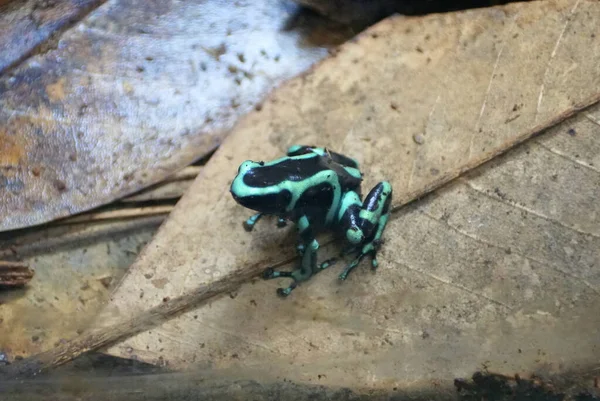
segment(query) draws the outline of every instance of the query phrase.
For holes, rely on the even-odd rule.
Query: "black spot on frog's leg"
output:
[[[353,248],[360,244],[362,240],[362,233],[359,228],[360,220],[359,214],[362,209],[362,202],[359,194],[355,191],[348,191],[343,194],[336,214],[337,219],[336,223],[337,229],[342,236],[351,244],[351,248]]]
[[[371,190],[365,199],[363,203],[363,209],[372,212],[376,212],[379,207],[381,206],[380,203],[385,201],[388,197],[388,193],[386,193],[386,189],[389,185],[384,182],[380,182],[374,187]],[[388,189],[388,191],[392,191]]]
[[[338,228],[341,232],[345,234],[348,230],[356,228],[359,226],[359,215],[361,208],[360,204],[352,204],[345,209],[339,222],[338,223]]]

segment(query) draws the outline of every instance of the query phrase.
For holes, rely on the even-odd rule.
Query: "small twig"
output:
[[[128,197],[122,199],[121,202],[128,203],[151,201],[171,200],[180,198],[190,186],[201,170],[202,166],[189,166],[174,174],[159,184]],[[173,208],[172,204],[135,208],[126,207],[126,208],[104,211],[94,211],[57,221],[52,224],[56,225],[75,224],[93,222],[103,220],[128,219],[165,214],[170,213]]]
[[[127,219],[158,215],[167,214],[173,210],[174,206],[172,205],[162,205],[158,206],[154,206],[134,208],[128,208],[113,210],[91,213],[84,214],[61,220],[55,222],[54,225],[77,224],[106,220]]]
[[[148,229],[154,229],[165,221],[166,215],[157,215],[155,216],[146,216],[133,219],[112,220],[100,220],[92,224],[66,225],[50,225],[42,230],[35,229],[13,237],[9,240],[0,241],[0,259],[4,258],[11,259],[16,255],[24,258],[46,253],[51,249],[55,250],[73,244],[93,243],[102,238],[119,236],[126,232],[138,231]]]
[[[169,182],[185,180],[195,179],[200,172],[203,166],[189,166],[177,172],[171,176],[166,179],[165,182]]]
[[[169,177],[164,181],[158,184],[143,190],[135,194],[122,199],[121,202],[132,202],[155,201],[161,200],[176,199],[182,196],[191,185],[201,171],[202,166],[189,166]]]
[[[34,271],[24,264],[19,262],[5,261],[0,261],[0,287],[2,288],[21,287],[26,285],[34,276]]]
[[[154,201],[161,201],[174,200],[180,198],[184,194],[194,181],[193,179],[185,179],[187,180],[174,181],[162,183],[156,186],[151,187],[128,197],[121,199],[121,202],[128,203]]]

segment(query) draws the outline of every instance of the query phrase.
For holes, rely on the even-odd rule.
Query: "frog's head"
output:
[[[231,185],[230,191],[235,201],[244,207],[267,214],[280,215],[284,214],[291,200],[292,196],[290,192],[285,186],[286,179],[282,176],[278,169],[267,165],[263,162],[256,162],[248,160],[242,163],[238,168],[238,172]]]

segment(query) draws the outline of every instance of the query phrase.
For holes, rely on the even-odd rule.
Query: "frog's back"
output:
[[[295,156],[289,156],[267,162],[248,170],[243,177],[244,184],[249,188],[253,188],[253,192],[276,193],[281,195],[285,194],[285,209],[277,213],[282,217],[296,220],[305,215],[314,225],[326,225],[331,223],[341,200],[342,195],[347,191],[359,188],[361,181],[361,174],[356,168],[339,164],[326,155],[315,153],[307,153]],[[262,205],[261,211],[265,209],[267,205]]]
[[[244,177],[245,184],[251,187],[271,187],[276,186],[287,187],[291,185],[299,184],[303,188],[325,181],[332,183],[338,180],[343,189],[354,189],[360,186],[361,180],[360,173],[357,169],[346,167],[334,162],[329,158],[314,153],[296,156],[280,158],[270,162],[265,163],[259,168],[254,169]],[[327,170],[331,174],[325,174]]]
[[[350,190],[354,190],[360,187],[361,179],[360,172],[356,169],[344,166],[332,161],[329,157],[318,155],[305,158],[294,158],[294,164],[300,172],[296,177],[293,172],[289,179],[295,182],[294,186],[295,202],[292,212],[292,219],[308,216],[314,226],[323,226],[328,225],[332,222],[344,193]],[[346,169],[351,169],[351,173]],[[296,180],[293,178],[301,178]]]

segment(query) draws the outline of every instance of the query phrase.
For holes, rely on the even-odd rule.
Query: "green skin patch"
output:
[[[233,197],[239,203],[258,212],[244,222],[244,228],[250,232],[261,217],[266,214],[278,216],[278,227],[283,227],[289,219],[296,224],[300,240],[297,250],[302,258],[299,268],[291,272],[268,270],[262,275],[267,279],[286,277],[293,278],[290,287],[277,289],[280,296],[288,296],[299,282],[307,280],[318,272],[336,263],[336,258],[317,264],[317,254],[319,244],[315,237],[316,230],[330,228],[342,234],[351,247],[344,253],[359,253],[338,277],[344,281],[350,272],[369,254],[372,259],[372,269],[377,268],[376,253],[381,243],[384,230],[389,218],[392,188],[388,181],[379,182],[362,201],[359,194],[362,177],[356,160],[323,148],[299,145],[289,147],[287,156],[268,162],[245,161],[240,166],[230,188]]]

